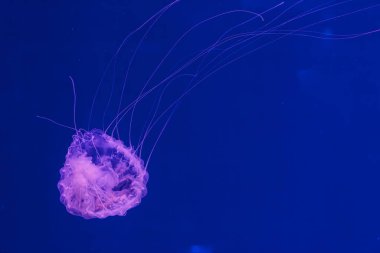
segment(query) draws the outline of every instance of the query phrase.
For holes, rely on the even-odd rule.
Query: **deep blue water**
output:
[[[42,115],[72,126],[73,98],[69,74],[75,79],[77,95],[77,125],[87,130],[91,104],[97,86],[108,63],[125,36],[168,2],[139,0],[55,1],[4,1],[0,9],[1,23],[0,52],[1,56],[0,83],[1,126],[0,131],[0,253],[37,252],[55,252],[134,253],[145,252],[182,253],[254,252],[293,253],[380,252],[380,73],[380,33],[347,40],[328,40],[290,36],[277,41],[226,67],[208,78],[181,101],[157,146],[149,165],[148,194],[139,206],[129,211],[126,216],[95,220],[88,220],[68,214],[59,200],[59,193],[56,185],[73,132],[37,118]],[[130,99],[136,95],[153,69],[174,41],[193,24],[223,11],[241,9],[262,12],[280,2],[274,1],[183,0],[165,14],[147,36],[131,68],[125,98]],[[123,73],[143,33],[139,33],[120,53],[119,63],[108,72],[96,101],[90,127],[102,129],[116,112]],[[233,25],[247,17],[243,14],[226,17],[196,29],[162,66],[154,80],[159,81]],[[378,7],[308,28],[328,34],[355,34],[380,27],[380,8]],[[291,24],[287,29],[293,29],[378,3],[378,1],[358,0],[334,7]],[[136,142],[155,100],[147,99],[136,112],[131,139]],[[171,85],[163,99],[164,106],[179,95],[188,84],[187,79],[180,79]],[[285,21],[326,1],[306,1],[283,15],[280,20]],[[238,53],[240,55],[273,39],[276,35],[263,35],[256,43]],[[295,2],[295,0],[265,15],[264,25]],[[121,139],[128,143],[128,118],[120,126]],[[161,124],[146,143],[145,159],[160,129]],[[263,22],[257,20],[245,26],[244,31],[255,31]],[[194,73],[201,64],[196,64],[183,73]],[[112,86],[115,91],[107,107]]]

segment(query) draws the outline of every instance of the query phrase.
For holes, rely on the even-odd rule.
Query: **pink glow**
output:
[[[94,129],[88,132],[83,130],[77,131],[69,148],[64,166],[60,169],[61,178],[58,184],[58,187],[61,194],[61,202],[65,205],[68,212],[74,215],[77,215],[87,219],[94,218],[104,218],[117,215],[121,216],[125,215],[128,210],[138,205],[147,192],[146,188],[146,184],[148,180],[148,174],[141,159],[136,155],[133,149],[125,146],[121,141],[117,140],[100,130]]]

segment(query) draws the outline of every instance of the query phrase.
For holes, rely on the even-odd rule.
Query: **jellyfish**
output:
[[[183,32],[157,63],[135,97],[125,105],[125,93],[132,64],[147,36],[165,13],[180,1],[176,0],[163,8],[125,37],[105,69],[104,73],[93,97],[89,119],[91,121],[95,103],[106,80],[105,76],[114,69],[128,41],[138,33],[142,32],[122,74],[121,89],[119,90],[120,98],[116,103],[116,113],[104,128],[78,128],[76,122],[76,96],[74,79],[70,77],[74,95],[73,117],[74,127],[63,124],[46,117],[38,117],[74,131],[73,138],[66,155],[64,164],[60,171],[58,186],[61,201],[69,213],[88,219],[97,218],[101,219],[111,216],[123,216],[132,208],[138,205],[147,193],[148,171],[149,162],[159,140],[182,99],[209,77],[236,61],[287,37],[302,37],[327,40],[347,40],[377,33],[380,29],[372,28],[367,31],[349,34],[327,33],[313,28],[338,19],[377,8],[380,4],[349,10],[328,18],[315,19],[306,23],[302,21],[329,10],[342,6],[351,1],[327,2],[301,12],[294,14],[295,10],[304,1],[298,1],[288,5],[281,2],[261,12],[254,12],[250,10],[232,10],[220,13],[202,20]],[[233,17],[232,23],[220,31],[212,41],[183,60],[163,77],[158,79],[157,74],[174,51],[196,30],[211,23],[216,23],[225,17]],[[154,100],[138,139],[137,144],[133,145],[132,131],[133,121],[139,105],[153,95]],[[129,115],[128,142],[122,142],[120,124]],[[179,81],[185,79],[176,95],[165,101],[165,96],[172,87],[178,88]],[[146,140],[155,133],[147,156],[143,157],[143,150]],[[107,103],[107,108],[112,98],[112,91]]]
[[[103,218],[116,215],[124,215],[127,210],[139,204],[142,198],[146,193],[146,185],[148,178],[148,174],[145,169],[142,161],[131,148],[126,146],[120,141],[98,129],[93,129],[89,131],[78,130],[73,137],[73,141],[68,149],[64,166],[60,169],[61,179],[57,185],[61,194],[60,200],[66,207],[69,213],[87,218]]]

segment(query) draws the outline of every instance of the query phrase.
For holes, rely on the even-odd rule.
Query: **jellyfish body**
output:
[[[73,140],[68,150],[64,166],[60,169],[61,178],[58,183],[58,187],[61,194],[61,202],[65,205],[68,212],[88,219],[93,218],[105,218],[109,216],[125,215],[127,211],[140,203],[142,198],[147,194],[146,185],[148,178],[148,174],[141,159],[137,156],[132,148],[126,146],[119,140],[117,140],[98,129],[94,129],[90,131],[78,130],[73,137]]]

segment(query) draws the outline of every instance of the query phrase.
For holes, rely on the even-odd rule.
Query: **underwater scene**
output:
[[[0,253],[34,252],[39,253],[247,253],[380,253],[380,3],[372,0],[343,0],[339,1],[303,0],[280,1],[270,0],[106,0],[84,1],[6,0],[1,3],[0,76],[0,140]]]

